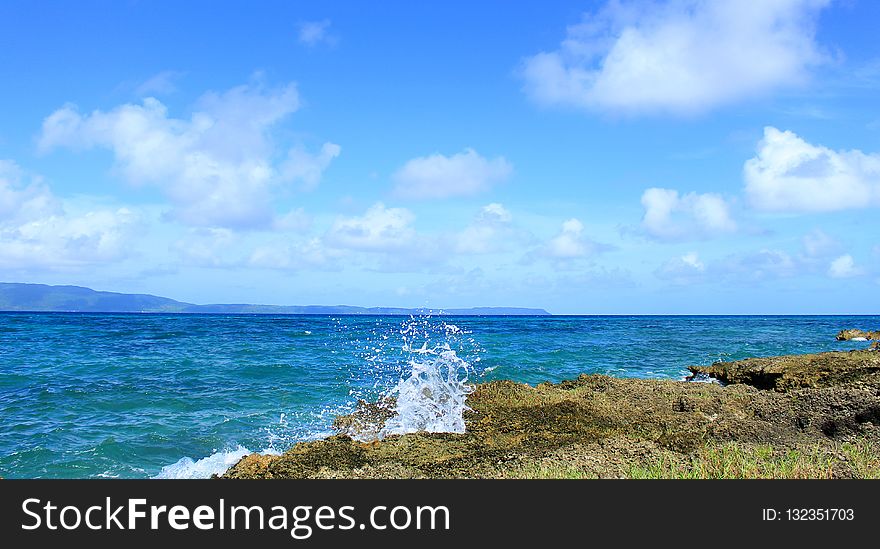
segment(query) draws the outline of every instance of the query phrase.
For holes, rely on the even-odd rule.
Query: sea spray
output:
[[[363,350],[362,357],[368,368],[356,368],[360,375],[352,377],[350,395],[360,401],[349,420],[341,422],[345,426],[342,431],[359,440],[373,440],[387,436],[421,431],[432,432],[465,432],[463,413],[467,410],[466,399],[472,388],[467,382],[477,371],[474,365],[479,364],[481,348],[471,336],[471,332],[437,317],[421,316],[395,322],[379,319],[369,337],[358,342]]]
[[[394,416],[386,420],[384,426],[380,432],[380,437],[396,434],[403,434],[421,431],[461,433],[465,432],[464,412],[469,409],[466,405],[466,397],[473,389],[467,382],[471,365],[462,359],[446,343],[430,349],[424,346],[415,352],[415,357],[409,360],[410,374],[391,390],[389,396],[394,397]]]
[[[174,464],[163,466],[159,474],[152,478],[161,479],[187,479],[208,478],[215,474],[221,474],[251,452],[246,448],[240,445],[234,450],[217,452],[207,457],[197,460],[187,457],[183,457]]]

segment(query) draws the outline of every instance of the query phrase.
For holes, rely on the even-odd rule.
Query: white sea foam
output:
[[[703,373],[697,373],[688,376],[684,376],[683,380],[695,383],[701,383],[716,384],[720,385],[722,384],[719,380],[708,375]]]
[[[850,339],[852,340],[850,341],[868,341],[868,339],[864,337],[855,337]]]
[[[468,383],[469,377],[479,375],[481,371],[478,366],[482,349],[468,330],[435,317],[427,316],[410,317],[393,323],[386,319],[378,320],[370,333],[355,342],[361,349],[361,356],[367,366],[352,371],[349,395],[358,401],[378,403],[380,407],[389,406],[392,416],[386,420],[378,419],[382,416],[361,418],[367,422],[381,421],[377,424],[360,426],[349,435],[362,440],[373,440],[391,435],[418,432],[465,432],[463,413],[467,410],[466,399],[473,389]]]
[[[414,433],[419,431],[463,433],[465,429],[463,413],[469,409],[466,405],[466,398],[473,388],[467,384],[468,376],[471,367],[469,363],[462,359],[446,343],[429,349],[425,344],[419,348],[410,350],[415,356],[409,360],[410,373],[389,392],[396,400],[394,411],[395,415],[386,421],[380,433],[381,437],[396,434]]]
[[[164,466],[158,475],[152,478],[161,479],[190,479],[209,478],[215,474],[219,475],[223,473],[242,458],[252,452],[240,444],[235,450],[217,452],[207,457],[197,460],[187,457],[182,458],[172,465]],[[268,448],[259,453],[270,455],[276,455],[281,452]]]

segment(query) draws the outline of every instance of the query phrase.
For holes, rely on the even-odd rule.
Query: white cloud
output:
[[[745,190],[753,206],[762,210],[797,212],[823,212],[866,207],[880,204],[880,154],[866,154],[859,150],[835,151],[823,146],[812,145],[790,131],[781,131],[773,127],[765,127],[763,140],[759,143],[757,155],[744,164]]]
[[[815,229],[804,236],[802,240],[805,254],[809,258],[813,258],[824,257],[837,251],[840,247],[840,243],[820,229]]]
[[[114,151],[117,172],[133,184],[155,184],[167,195],[173,205],[172,216],[183,223],[194,226],[240,228],[258,228],[272,226],[274,214],[272,207],[273,188],[282,182],[300,179],[308,186],[314,186],[321,172],[339,152],[339,147],[329,142],[314,159],[299,148],[291,152],[280,171],[273,163],[275,152],[270,136],[270,129],[299,108],[299,97],[294,84],[268,90],[258,83],[237,87],[220,94],[211,92],[202,96],[189,119],[169,117],[166,106],[154,98],[145,98],[142,104],[124,104],[108,112],[97,111],[84,115],[71,105],[58,109],[44,120],[39,143],[40,150],[45,152],[58,147],[81,149],[100,147]]]
[[[689,193],[682,196],[677,190],[660,188],[649,188],[642,194],[641,201],[645,211],[642,221],[642,227],[649,236],[659,239],[678,240],[692,239],[737,231],[737,225],[730,214],[730,205],[722,196],[712,193]]]
[[[240,239],[236,233],[228,229],[222,228],[190,228],[185,235],[173,244],[173,248],[183,262],[189,265],[204,267],[229,267],[235,265],[239,260],[228,257],[235,245],[239,243]]]
[[[15,162],[0,160],[0,267],[11,269],[69,269],[116,260],[127,254],[140,217],[128,208],[106,209],[78,208],[57,198],[39,177],[27,175]]]
[[[305,212],[303,208],[298,208],[276,218],[274,225],[275,230],[283,231],[302,232],[310,228],[313,222],[312,217]]]
[[[558,50],[540,53],[525,60],[522,70],[526,92],[540,103],[627,112],[664,111],[683,113],[702,111],[807,81],[811,67],[825,60],[815,40],[815,28],[819,13],[831,0],[771,0],[759,2],[744,2],[740,0],[671,0],[666,2],[642,3],[611,1],[595,14],[586,14],[582,23],[568,28],[567,36]]]
[[[503,251],[508,243],[517,237],[511,224],[513,219],[511,214],[501,203],[490,203],[482,208],[471,224],[454,236],[454,249],[457,253],[466,254],[483,254]]]
[[[740,284],[753,284],[775,279],[793,277],[803,272],[803,266],[800,261],[784,251],[769,249],[763,249],[756,252],[736,253],[708,263],[703,261],[697,252],[690,252],[670,260],[661,265],[654,273],[658,278],[682,285],[713,281]]]
[[[337,218],[326,235],[325,239],[328,245],[340,248],[367,251],[389,251],[402,249],[411,244],[417,236],[412,226],[415,217],[409,210],[402,208],[386,208],[383,203],[376,203],[367,210],[363,216]]]
[[[39,266],[53,268],[82,266],[112,261],[122,257],[128,252],[127,246],[132,237],[139,216],[124,207],[119,209],[88,212],[80,216],[58,215],[31,221],[16,227],[0,229],[0,257],[6,265],[19,268],[27,266]]]
[[[856,264],[852,256],[848,254],[838,256],[841,247],[838,241],[819,230],[814,230],[803,237],[803,249],[795,254],[777,249],[763,249],[753,252],[734,253],[710,262],[704,262],[696,252],[690,252],[666,262],[655,271],[655,275],[659,278],[679,284],[688,284],[709,281],[720,281],[732,283],[758,283],[774,279],[789,278],[808,274],[815,275],[825,275],[835,278],[849,278],[866,274],[866,270]]]
[[[723,278],[737,282],[758,282],[769,279],[791,277],[801,272],[801,267],[795,258],[783,251],[768,249],[764,249],[754,253],[738,254],[731,255],[711,267],[711,272],[721,278]]]
[[[694,252],[689,252],[679,257],[673,258],[662,265],[655,271],[655,275],[659,278],[671,281],[676,284],[689,284],[702,281],[706,270],[706,266],[700,258],[698,253]]]
[[[545,249],[546,253],[551,257],[563,259],[569,259],[582,257],[592,252],[595,244],[584,236],[584,225],[577,219],[573,218],[563,222],[560,233],[550,240]]]
[[[852,256],[847,254],[848,255],[843,255],[835,259],[829,264],[828,275],[834,278],[849,278],[862,275],[864,271],[855,265],[855,262]]]
[[[24,221],[49,215],[58,214],[61,210],[61,205],[48,188],[38,177],[26,177],[25,173],[15,162],[8,160],[0,160],[0,221],[7,222],[19,220]],[[26,184],[25,179],[30,179]]]
[[[701,272],[705,270],[705,266],[701,260],[699,259],[699,255],[695,252],[691,252],[682,256],[680,259],[684,265]]]
[[[283,180],[302,181],[303,189],[310,190],[316,187],[323,173],[329,166],[332,160],[340,154],[342,147],[333,143],[325,143],[318,154],[314,155],[299,147],[293,148],[288,152],[288,156],[280,168]]]
[[[252,253],[248,261],[249,266],[260,268],[287,270],[320,269],[326,270],[338,268],[336,261],[340,256],[340,252],[327,248],[321,238],[312,238],[301,242],[290,244],[268,244],[258,246]]]
[[[585,234],[585,228],[582,222],[574,217],[563,222],[559,232],[540,246],[525,255],[523,262],[527,264],[539,259],[551,260],[558,267],[573,266],[577,260],[589,257],[612,248],[611,247],[594,241]]]
[[[503,157],[486,159],[469,147],[462,152],[451,156],[437,154],[411,159],[392,176],[396,183],[395,194],[401,197],[417,199],[430,199],[472,195],[485,191],[494,184],[504,181],[513,173],[512,165]]]
[[[157,73],[138,85],[134,90],[136,95],[140,97],[148,97],[158,95],[166,95],[175,92],[177,88],[174,82],[182,76],[181,72],[168,70]]]
[[[315,46],[321,43],[327,43],[331,45],[336,44],[336,38],[328,33],[331,22],[328,18],[320,21],[311,21],[303,22],[298,25],[299,30],[298,34],[298,38],[301,43],[311,47]]]
[[[510,223],[512,220],[512,215],[501,203],[490,203],[482,208],[478,216],[479,221],[490,223]]]

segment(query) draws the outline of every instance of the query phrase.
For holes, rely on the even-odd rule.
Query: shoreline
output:
[[[368,435],[388,417],[387,407],[363,404],[352,414],[337,419],[338,434],[319,441],[301,442],[279,456],[248,454],[219,477],[232,479],[282,478],[880,478],[880,348],[875,344],[868,349],[748,359],[690,368],[693,376],[708,376],[722,383],[623,378],[584,374],[573,380],[531,386],[504,380],[477,384],[468,398],[464,434],[418,432],[360,443],[351,436]]]

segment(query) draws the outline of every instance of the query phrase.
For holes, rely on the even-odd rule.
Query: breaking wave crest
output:
[[[213,475],[221,475],[243,457],[253,453],[245,447],[240,444],[235,450],[220,451],[202,459],[194,460],[189,457],[183,457],[173,464],[162,467],[161,471],[153,479],[202,479],[209,478]],[[280,454],[272,449],[264,449],[261,454]]]
[[[197,460],[187,457],[183,457],[173,464],[162,467],[161,471],[153,478],[160,479],[188,479],[209,478],[215,474],[221,474],[245,456],[251,453],[245,446],[239,446],[234,450],[217,452],[207,457]]]

